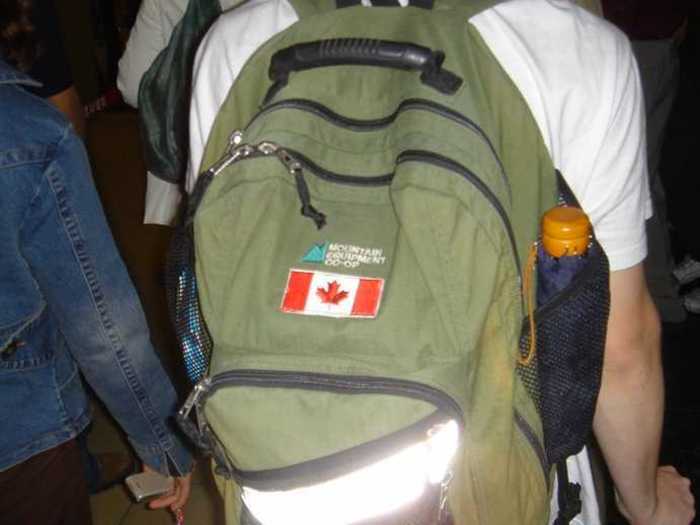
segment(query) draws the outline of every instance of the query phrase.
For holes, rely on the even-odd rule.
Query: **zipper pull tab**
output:
[[[197,383],[178,413],[182,418],[187,419],[192,409],[198,402],[200,397],[210,389],[211,384],[211,380],[209,377],[205,377]]]
[[[294,176],[298,194],[302,203],[301,212],[302,215],[313,220],[316,226],[319,230],[325,226],[326,222],[326,218],[325,214],[317,210],[311,203],[309,190],[301,170],[293,173]]]
[[[294,176],[298,194],[302,204],[301,213],[304,216],[312,219],[319,230],[325,226],[326,222],[326,218],[325,214],[317,210],[311,203],[310,193],[308,187],[304,178],[301,164],[283,149],[279,149],[275,152],[288,171]]]
[[[243,136],[243,132],[239,130],[234,130],[230,136],[229,139],[229,144],[230,148],[233,148],[237,146],[242,142]]]
[[[199,176],[192,191],[187,198],[187,204],[184,219],[184,224],[189,227],[192,223],[197,209],[207,189],[215,177],[231,164],[256,152],[252,146],[242,143],[243,135],[242,131],[236,130],[230,135],[228,148],[222,156],[208,169]]]
[[[447,472],[445,480],[441,483],[439,497],[439,503],[437,521],[438,524],[443,523],[443,520],[449,511],[447,504],[448,495],[449,487],[453,477],[453,472],[451,470]]]
[[[243,137],[243,132],[236,130],[231,135],[229,139],[229,146],[224,155],[205,172],[212,177],[216,176],[232,163],[244,157],[248,156],[256,150],[249,145],[242,143]]]

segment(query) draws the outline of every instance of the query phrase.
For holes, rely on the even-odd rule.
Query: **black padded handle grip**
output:
[[[462,79],[455,74],[441,68],[445,56],[442,51],[435,51],[419,45],[408,43],[356,38],[339,38],[298,44],[279,51],[273,55],[269,70],[269,77],[275,84],[271,90],[275,93],[286,84],[290,73],[316,68],[340,65],[358,65],[382,67],[405,70],[421,71],[421,81],[445,94],[454,94],[462,84]]]

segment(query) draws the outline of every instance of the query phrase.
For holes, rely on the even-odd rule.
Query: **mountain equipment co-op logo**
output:
[[[362,265],[383,265],[387,262],[382,248],[369,248],[355,245],[329,242],[324,243],[314,244],[301,259],[302,262],[311,263],[315,263],[333,267],[356,268]]]

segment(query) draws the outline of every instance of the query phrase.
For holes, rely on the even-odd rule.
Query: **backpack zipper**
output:
[[[498,198],[488,186],[475,174],[470,170],[461,164],[447,157],[431,152],[420,150],[408,150],[401,153],[398,157],[396,162],[397,166],[402,163],[409,162],[427,163],[439,167],[457,174],[461,176],[471,183],[489,202],[500,218],[506,231],[511,246],[518,277],[520,280],[521,272],[521,268],[517,250],[517,246],[511,222],[506,212]]]
[[[299,151],[286,147],[286,151],[295,158],[304,168],[323,180],[333,183],[350,186],[360,186],[377,187],[390,185],[394,177],[394,173],[390,173],[364,177],[336,173],[321,167]]]
[[[336,173],[322,168],[301,153],[290,148],[285,148],[273,142],[264,141],[255,146],[242,143],[242,133],[235,130],[230,139],[231,148],[205,173],[212,177],[217,175],[232,163],[248,159],[275,155],[294,178],[298,194],[302,204],[301,213],[314,221],[319,230],[326,224],[326,216],[311,205],[310,193],[303,174],[303,167],[320,178],[329,182],[346,185],[361,186],[378,186],[389,185],[393,179],[393,173],[369,177],[360,177]],[[396,160],[396,165],[406,162],[421,162],[434,165],[460,175],[472,184],[490,203],[501,219],[509,239],[520,285],[521,269],[514,232],[507,214],[497,196],[477,175],[461,164],[445,156],[422,150],[408,150],[399,154]]]
[[[546,484],[548,481],[548,462],[543,445],[540,442],[535,432],[529,424],[516,408],[514,411],[514,420],[516,425],[527,441],[538,459]]]
[[[312,219],[319,230],[326,224],[326,216],[315,208],[310,201],[310,194],[299,163],[296,159],[289,155],[288,151],[282,148],[276,143],[264,141],[254,146],[243,142],[243,133],[236,129],[229,138],[229,146],[225,152],[211,167],[201,174],[191,194],[191,205],[188,205],[187,220],[191,222],[205,192],[212,180],[229,166],[244,159],[274,156],[283,164],[285,168],[294,178],[297,191],[302,205],[301,214]]]
[[[179,413],[180,418],[187,419],[192,409],[196,407],[199,413],[202,413],[204,403],[219,389],[225,386],[248,386],[266,388],[289,388],[351,394],[382,394],[393,395],[426,401],[456,420],[462,429],[464,425],[464,419],[461,408],[451,396],[425,384],[404,380],[367,376],[341,376],[322,373],[254,370],[237,370],[224,372],[211,377],[206,377],[197,383]],[[545,481],[547,480],[548,463],[542,446],[534,431],[520,413],[515,409],[514,418],[516,425],[527,441],[538,459]],[[236,476],[254,483],[275,477],[269,473],[262,473],[237,471]]]
[[[360,132],[372,131],[386,127],[395,121],[402,112],[410,110],[418,110],[427,111],[448,119],[474,132],[486,144],[498,166],[500,173],[508,194],[509,201],[512,200],[511,188],[503,165],[492,142],[482,128],[467,116],[439,103],[427,99],[414,98],[403,100],[392,114],[376,119],[355,119],[338,114],[329,108],[315,101],[306,99],[288,99],[270,104],[259,111],[251,120],[245,129],[247,129],[259,118],[269,113],[283,109],[295,109],[316,115],[331,123],[343,128]]]
[[[203,379],[197,384],[178,414],[179,419],[186,419],[193,408],[202,413],[204,403],[220,388],[228,386],[243,386],[265,388],[282,388],[346,394],[350,395],[361,394],[391,395],[424,401],[438,409],[430,415],[404,429],[384,437],[357,446],[360,454],[389,453],[397,447],[395,441],[423,435],[433,427],[455,419],[460,429],[464,429],[464,417],[461,409],[455,400],[446,393],[425,384],[406,380],[368,376],[346,376],[309,372],[255,370],[257,369],[227,371]],[[278,490],[291,487],[298,482],[299,476],[312,476],[313,470],[324,470],[351,469],[356,467],[358,455],[339,453],[293,466],[259,471],[242,471],[226,461],[233,477],[251,487],[266,490]],[[205,433],[213,437],[205,422]]]
[[[229,385],[274,388],[293,388],[307,390],[315,390],[340,393],[365,394],[382,394],[393,395],[426,401],[441,410],[450,414],[463,425],[463,417],[461,409],[451,396],[425,384],[412,381],[370,376],[335,375],[331,374],[306,372],[274,371],[251,369],[222,372],[199,382],[183,407],[185,417],[195,404],[202,404],[221,387]]]
[[[521,268],[517,253],[517,247],[511,223],[506,212],[497,196],[493,192],[479,177],[466,167],[447,157],[431,152],[420,150],[407,150],[399,154],[396,160],[396,165],[406,162],[414,162],[431,164],[458,174],[467,180],[487,199],[502,221],[510,242],[519,281],[521,274]],[[394,173],[368,177],[359,177],[335,173],[320,167],[307,157],[295,150],[286,147],[288,154],[294,157],[306,169],[323,180],[338,184],[360,186],[376,186],[389,185],[393,179]]]

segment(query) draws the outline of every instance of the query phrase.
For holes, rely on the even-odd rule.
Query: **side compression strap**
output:
[[[581,512],[582,506],[580,495],[581,488],[580,484],[569,482],[566,458],[556,465],[557,473],[558,502],[559,510],[557,518],[552,525],[568,525],[574,517]]]

